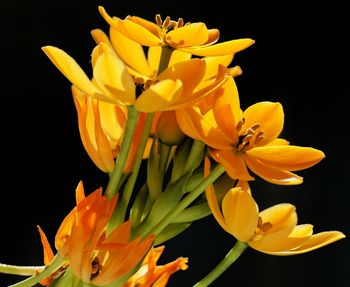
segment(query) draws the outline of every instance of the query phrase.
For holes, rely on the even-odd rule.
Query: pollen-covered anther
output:
[[[162,20],[160,14],[156,14],[155,18],[157,26],[160,27],[162,26]]]
[[[183,18],[179,18],[177,24],[177,28],[180,28],[184,26],[184,22]]]
[[[262,238],[264,233],[268,231],[273,225],[269,222],[263,222],[262,218],[259,216],[258,220],[257,229],[256,227],[254,238],[253,237],[252,241],[256,241]]]
[[[102,268],[102,264],[101,266],[100,261],[98,257],[95,257],[93,261],[92,262],[91,276],[90,280],[91,280],[97,276],[100,272]]]
[[[245,122],[245,118],[243,118],[237,123],[236,128],[237,129],[235,130],[240,131]]]
[[[264,139],[264,133],[263,131],[259,131],[254,140],[254,144],[258,144],[260,141]]]

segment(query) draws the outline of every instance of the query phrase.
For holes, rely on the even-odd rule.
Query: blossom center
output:
[[[160,15],[161,14],[157,14],[155,18],[157,26],[159,27],[158,32],[158,37],[162,39],[165,44],[166,42],[166,35],[168,32],[177,28],[180,28],[184,26],[184,22],[182,18],[179,18],[178,21],[170,20],[172,19],[168,16],[166,17],[164,21],[162,19]]]
[[[257,227],[255,231],[255,233],[252,240],[255,241],[259,240],[263,237],[264,233],[265,233],[273,226],[272,223],[268,222],[263,222],[262,218],[259,215],[258,220],[258,222]]]
[[[103,266],[100,263],[100,261],[98,257],[96,256],[93,260],[91,264],[92,266],[90,280],[92,280],[98,276],[101,271]]]
[[[240,152],[243,152],[250,147],[259,143],[264,137],[264,132],[261,130],[259,130],[261,126],[259,123],[254,124],[250,127],[246,128],[244,132],[241,131],[243,126],[245,122],[245,118],[242,118],[238,123],[235,130],[239,131],[240,135],[239,134],[238,139],[235,145],[236,150]]]

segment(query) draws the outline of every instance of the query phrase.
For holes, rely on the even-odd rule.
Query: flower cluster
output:
[[[341,231],[329,231],[313,234],[312,224],[298,224],[295,205],[281,203],[260,212],[251,190],[256,177],[280,186],[302,184],[303,178],[295,172],[312,167],[324,158],[324,153],[318,149],[293,145],[280,136],[284,126],[284,111],[281,103],[267,101],[255,103],[242,111],[235,77],[242,75],[241,68],[233,63],[234,55],[255,43],[249,38],[219,42],[219,29],[210,29],[202,22],[194,23],[186,22],[181,18],[176,21],[156,15],[155,23],[136,16],[128,16],[124,19],[110,16],[103,7],[99,7],[100,14],[110,26],[108,34],[100,29],[91,30],[91,34],[96,44],[91,53],[92,77],[88,76],[74,59],[61,49],[46,45],[43,50],[50,60],[70,82],[73,99],[76,108],[81,141],[88,155],[99,170],[109,176],[108,184],[86,195],[81,181],[76,188],[76,207],[64,218],[55,238],[54,252],[43,230],[38,226],[44,253],[44,267],[22,269],[1,264],[0,271],[33,276],[15,285],[20,287],[33,286],[37,283],[50,286],[158,287],[165,286],[173,273],[188,269],[188,258],[181,257],[164,265],[156,265],[167,241],[190,228],[192,222],[213,215],[222,228],[238,240],[225,259],[225,264],[219,264],[206,276],[198,281],[196,287],[208,286],[237,259],[248,246],[261,252],[274,255],[291,255],[304,253],[327,245],[345,237]],[[147,169],[142,170],[142,162]]]

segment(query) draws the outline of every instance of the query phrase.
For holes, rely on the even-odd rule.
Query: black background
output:
[[[208,27],[221,29],[221,41],[249,37],[257,40],[253,46],[235,56],[234,63],[242,67],[244,74],[237,79],[242,108],[261,100],[278,101],[284,105],[285,125],[283,136],[293,144],[318,148],[326,153],[326,158],[317,165],[298,174],[304,177],[304,184],[297,186],[274,186],[257,179],[252,185],[254,196],[262,209],[281,202],[296,204],[300,223],[313,223],[315,232],[337,229],[349,235],[349,150],[348,66],[346,62],[348,33],[345,10],[340,0],[328,2],[310,1],[212,1],[206,4],[201,1],[111,1],[76,1],[3,0],[0,6],[1,32],[1,141],[0,262],[21,265],[42,265],[42,251],[36,224],[41,225],[52,243],[60,222],[74,205],[74,190],[79,180],[83,179],[87,192],[106,184],[107,178],[92,163],[82,147],[78,131],[76,114],[70,91],[70,84],[51,63],[41,50],[41,46],[52,45],[64,49],[90,74],[90,54],[94,44],[89,32],[98,27],[108,32],[108,27],[98,12],[97,5],[103,5],[110,14],[123,18],[130,14],[153,20],[156,13],[176,19],[182,17],[186,21],[206,23]],[[347,238],[307,254],[285,257],[276,257],[262,254],[250,249],[211,286],[301,286],[350,286],[349,271],[350,245]],[[184,233],[168,242],[160,263],[167,262],[181,256],[189,257],[189,269],[173,276],[168,286],[192,286],[216,265],[233,245],[234,239],[220,228],[211,216],[196,223]],[[15,276],[0,275],[0,287],[19,281]]]

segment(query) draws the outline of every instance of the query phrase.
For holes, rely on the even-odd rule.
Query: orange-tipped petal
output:
[[[40,227],[38,224],[37,226],[40,236],[41,242],[43,247],[44,259],[44,263],[46,266],[50,264],[50,263],[54,257],[54,254],[51,247],[49,242],[44,232]]]
[[[79,181],[78,185],[76,189],[76,203],[77,205],[82,201],[85,199],[85,195],[83,183],[82,181]]]

